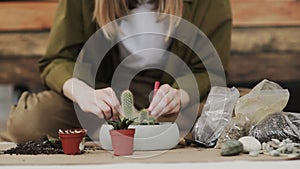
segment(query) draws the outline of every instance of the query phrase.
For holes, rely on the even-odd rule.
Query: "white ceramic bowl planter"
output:
[[[134,150],[140,151],[153,150],[166,150],[170,149],[174,147],[178,144],[180,138],[179,134],[179,130],[177,124],[175,123],[161,123],[158,125],[132,125],[128,128],[134,128],[136,129],[134,139]],[[100,142],[102,148],[106,150],[112,150],[111,139],[109,132],[113,127],[111,125],[105,124],[101,126],[99,138]]]

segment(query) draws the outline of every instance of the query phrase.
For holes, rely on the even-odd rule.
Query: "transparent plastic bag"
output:
[[[237,116],[240,115],[247,117],[251,124],[255,124],[271,113],[280,112],[284,109],[288,102],[289,98],[289,91],[286,89],[284,89],[279,85],[273,82],[269,81],[265,79],[257,85],[246,95],[240,98],[237,103],[235,109],[235,113]]]
[[[272,139],[277,139],[281,141],[285,139],[289,138],[295,142],[300,142],[300,114],[298,113],[293,113],[282,112],[278,113],[275,113],[271,114],[266,117],[256,125],[249,131],[249,135],[254,137],[258,139],[261,142],[267,142],[271,140]]]
[[[289,99],[289,91],[283,88],[279,85],[273,82],[266,80],[264,80],[258,84],[247,94],[240,98],[237,102],[235,109],[235,116],[225,129],[220,137],[216,146],[216,148],[220,148],[220,145],[224,142],[231,139],[238,139],[244,136],[248,136],[251,128],[257,124],[268,115],[278,112],[281,112],[286,106]]]
[[[231,120],[234,107],[240,95],[238,90],[236,88],[216,87],[212,87],[207,99],[206,104],[205,104],[200,117],[196,123],[193,129],[193,140],[198,143],[206,147],[211,147],[215,145],[216,141],[219,137],[224,129],[224,128]]]
[[[219,138],[215,147],[216,148],[221,148],[221,144],[224,143],[228,140],[237,140],[242,137],[248,135],[250,128],[251,125],[250,125],[246,119],[247,118],[243,116],[239,116],[237,117],[233,117],[231,122],[227,125]]]

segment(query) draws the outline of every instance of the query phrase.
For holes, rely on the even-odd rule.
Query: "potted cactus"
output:
[[[178,144],[179,140],[179,129],[176,123],[158,123],[156,119],[148,114],[150,113],[146,109],[136,110],[134,106],[134,101],[133,94],[128,90],[124,90],[121,95],[121,111],[120,113],[122,117],[116,121],[108,121],[108,124],[102,125],[100,130],[99,137],[100,143],[102,148],[106,150],[114,150],[114,145],[111,134],[110,135],[111,131],[118,131],[125,126],[128,127],[130,124],[130,128],[135,129],[134,141],[134,145],[133,150],[143,150],[141,151],[150,150],[164,150],[172,148]],[[123,145],[125,147],[129,145]]]
[[[122,112],[125,117],[121,119],[119,116],[119,120],[107,121],[108,124],[113,126],[113,129],[109,131],[111,138],[112,148],[114,152],[114,155],[119,155],[117,156],[125,155],[129,155],[133,154],[133,149],[134,137],[135,129],[128,129],[129,125],[133,124],[135,119],[133,116],[135,110],[133,104],[133,98],[132,93],[128,90],[127,90],[122,93],[121,98],[122,108]]]
[[[135,129],[130,129],[128,128],[130,124],[131,124],[135,121],[134,120],[130,120],[127,118],[122,118],[124,119],[120,119],[112,121],[107,121],[108,123],[109,124],[113,126],[113,129],[109,131],[111,137],[113,152],[114,150],[114,155],[121,156],[125,155],[129,155],[133,154],[133,147],[134,139]]]

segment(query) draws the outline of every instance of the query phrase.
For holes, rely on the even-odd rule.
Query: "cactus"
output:
[[[146,120],[148,120],[149,116],[148,117],[149,112],[145,109],[141,109],[143,110],[140,110],[139,115],[139,119],[140,123],[142,123]]]
[[[154,117],[150,116],[149,117],[149,113],[147,109],[143,109],[139,111],[139,123],[143,125],[154,125],[158,124],[156,119]]]
[[[122,92],[121,97],[121,102],[122,112],[126,118],[133,119],[134,117],[133,115],[135,110],[134,106],[134,102],[133,95],[129,90],[126,90]]]
[[[138,113],[134,106],[134,101],[133,94],[128,90],[126,90],[122,92],[121,97],[121,109],[124,116],[129,119],[135,119],[133,123],[134,124],[138,125],[140,124],[147,125],[151,125],[158,124],[155,118],[150,116],[149,117],[149,113],[147,109],[141,109]]]

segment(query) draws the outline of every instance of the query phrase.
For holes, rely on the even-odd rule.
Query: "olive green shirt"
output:
[[[55,91],[62,94],[62,87],[65,81],[73,77],[73,72],[76,59],[80,51],[85,43],[99,28],[93,18],[94,0],[60,0],[58,6],[56,14],[52,28],[46,53],[39,61],[39,66],[42,79],[46,86]],[[226,73],[227,70],[230,52],[231,33],[232,25],[232,18],[230,4],[230,0],[183,0],[184,4],[183,13],[183,18],[197,26],[209,39],[214,46],[219,55]],[[172,44],[169,50],[185,61],[192,71],[197,81],[201,98],[208,93],[210,87],[210,83],[207,71],[202,63],[189,48],[178,42]],[[103,60],[104,63],[97,75],[97,88],[102,88],[110,86],[112,76],[114,69],[118,64],[117,54],[117,48],[113,48],[107,55],[108,58]],[[148,99],[149,90],[153,89],[153,85],[146,82],[151,82],[156,79],[150,80],[144,75],[136,78],[136,83],[132,88],[134,93],[144,93],[137,97],[144,101]],[[177,82],[186,78],[182,77],[174,79],[165,75],[161,75],[159,80],[163,83],[171,84],[174,88],[178,88]],[[144,102],[140,107],[145,106]]]

